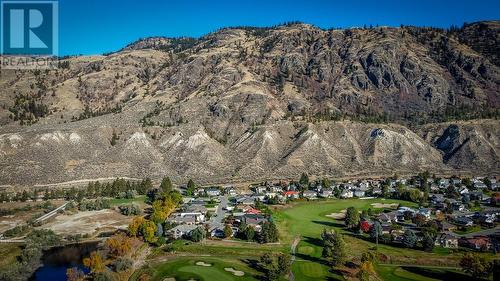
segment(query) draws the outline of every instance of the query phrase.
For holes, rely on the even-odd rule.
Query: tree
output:
[[[252,241],[254,239],[255,235],[255,231],[253,227],[249,225],[248,224],[244,230],[244,234],[245,238],[249,241]]]
[[[233,233],[232,229],[230,225],[226,224],[223,231],[224,233],[224,238],[229,238],[231,237]]]
[[[422,245],[425,251],[431,252],[433,250],[435,243],[435,238],[432,234],[428,233],[425,233],[422,241]]]
[[[378,241],[381,236],[382,236],[383,232],[382,226],[381,226],[380,222],[376,221],[375,221],[370,230],[370,236],[373,240],[374,238],[378,247]]]
[[[345,221],[346,226],[351,229],[359,225],[360,217],[358,210],[354,207],[349,207],[346,212]]]
[[[414,221],[417,226],[420,227],[424,226],[426,223],[427,219],[424,215],[420,214],[416,214],[414,218]]]
[[[202,229],[204,228],[199,227],[191,231],[190,237],[191,241],[195,242],[199,242],[205,239],[206,235],[206,232]]]
[[[186,193],[188,196],[192,196],[193,195],[196,188],[196,186],[193,180],[191,179],[189,179],[187,186]]]
[[[85,279],[85,273],[76,267],[71,267],[73,268],[68,268],[66,271],[67,281],[84,281]]]
[[[282,276],[286,274],[290,271],[290,265],[291,263],[290,258],[288,255],[281,253],[267,253],[260,257],[259,267],[263,269],[267,280],[278,280]]]
[[[403,243],[405,247],[409,248],[413,248],[415,245],[417,241],[417,238],[414,232],[413,231],[408,229],[404,232],[403,237],[402,243]]]
[[[161,200],[157,200],[153,202],[152,207],[153,211],[150,218],[153,222],[158,223],[163,223],[168,216],[174,211],[177,206],[177,202],[174,202],[174,201],[170,195],[167,196],[166,196]]]
[[[128,231],[129,235],[136,237],[139,233],[140,228],[143,223],[145,219],[143,217],[137,216],[132,220],[128,226]]]
[[[161,184],[160,185],[160,189],[165,193],[169,193],[173,190],[173,186],[169,177],[165,176],[162,180]]]
[[[360,222],[360,228],[364,233],[368,233],[370,231],[371,227],[370,223],[368,221],[364,220]]]
[[[119,138],[115,131],[113,131],[111,141],[110,139],[110,144],[113,146],[115,146],[117,142],[118,139],[119,141]]]
[[[44,250],[48,249],[51,247],[60,245],[61,241],[61,238],[51,230],[49,229],[35,229],[28,234],[25,239],[26,243],[29,244],[37,245],[39,247]]]
[[[307,174],[306,173],[302,173],[300,178],[299,183],[304,186],[307,186],[309,183],[309,178]]]
[[[144,240],[145,241],[149,243],[154,243],[156,240],[156,236],[155,236],[157,228],[156,229],[156,225],[154,222],[147,220],[145,220],[142,224],[140,228],[140,230],[143,236]]]
[[[111,237],[105,241],[105,246],[108,251],[110,255],[116,258],[117,257],[125,256],[126,255],[131,251],[132,247],[131,239],[123,234],[118,234]]]
[[[475,253],[467,252],[469,253],[465,253],[460,261],[460,266],[462,267],[463,271],[475,277],[479,277],[479,276],[487,278],[492,272],[492,265],[489,261],[488,263],[485,258]]]
[[[259,238],[259,242],[262,243],[270,243],[277,242],[279,239],[279,235],[278,230],[274,222],[263,222]]]
[[[90,255],[90,257],[84,258],[83,261],[84,266],[88,267],[92,273],[96,274],[104,271],[105,267],[103,258],[99,252],[95,251],[93,251]]]
[[[362,254],[361,259],[361,263],[360,268],[357,274],[355,275],[357,276],[359,280],[368,281],[371,275],[375,274],[374,265],[376,262],[376,255],[372,252],[366,252]]]
[[[331,183],[330,182],[328,178],[324,177],[322,180],[321,184],[323,188],[330,188]]]
[[[328,262],[334,266],[342,265],[345,261],[346,255],[345,243],[341,234],[336,230],[327,231],[325,228],[321,236],[323,243],[323,247],[322,256],[328,260]]]
[[[130,258],[124,257],[120,257],[113,262],[113,266],[115,270],[115,271],[119,272],[121,271],[125,271],[133,267],[133,262]]]

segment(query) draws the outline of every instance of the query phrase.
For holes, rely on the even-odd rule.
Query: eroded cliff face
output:
[[[441,121],[451,118],[481,118],[498,116],[500,75],[494,41],[498,38],[498,22],[485,22],[449,32],[411,27],[340,30],[322,30],[302,23],[268,29],[248,28],[225,29],[198,39],[147,38],[134,43],[111,55],[67,58],[58,70],[22,72],[1,70],[0,86],[0,184],[32,184],[120,176],[157,178],[167,174],[180,181],[191,178],[206,182],[216,182],[287,177],[292,178],[305,171],[311,174],[336,176],[412,172],[428,169],[438,172],[474,171],[480,173],[498,172],[498,121],[493,119],[449,123]]]

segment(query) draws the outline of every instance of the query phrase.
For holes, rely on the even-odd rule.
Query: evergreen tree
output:
[[[348,228],[352,229],[358,226],[360,220],[360,216],[358,210],[354,207],[349,207],[346,212],[345,219],[345,223]]]
[[[196,190],[196,185],[192,179],[189,179],[188,183],[187,184],[187,188],[186,193],[188,196],[192,196],[193,195],[195,190]]]
[[[328,260],[328,262],[334,266],[338,266],[344,263],[346,258],[346,254],[345,243],[341,234],[336,230],[328,231],[324,230],[321,236],[323,243],[323,249],[322,256]]]
[[[165,193],[169,193],[173,190],[173,186],[169,177],[165,176],[162,180],[161,184],[160,185],[160,189]]]
[[[406,230],[403,235],[403,241],[402,241],[406,248],[412,248],[416,245],[417,239],[417,238],[415,234],[412,230]]]

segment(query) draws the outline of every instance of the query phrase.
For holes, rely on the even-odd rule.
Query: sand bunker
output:
[[[345,217],[346,210],[344,209],[337,213],[332,213],[328,215],[325,216],[335,219],[344,219]]]
[[[232,273],[233,275],[238,276],[244,276],[245,273],[242,271],[235,270],[234,268],[224,268],[224,270]]]
[[[400,205],[397,203],[386,204],[382,203],[372,203],[371,205],[375,208],[390,208],[394,209],[398,207]]]
[[[209,264],[202,261],[199,261],[195,263],[196,265],[200,266],[209,267],[213,265],[211,264]]]

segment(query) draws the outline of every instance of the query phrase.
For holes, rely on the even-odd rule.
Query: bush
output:
[[[99,198],[95,200],[86,200],[82,201],[79,205],[79,210],[82,211],[93,211],[97,210],[108,209],[111,207],[110,200],[106,199]]]
[[[136,204],[129,204],[125,205],[122,205],[118,207],[121,214],[128,216],[132,216],[141,215],[142,211],[140,207]]]
[[[123,257],[118,259],[113,262],[113,266],[115,270],[115,271],[119,272],[120,271],[124,271],[129,269],[132,268],[133,262],[130,258]]]

